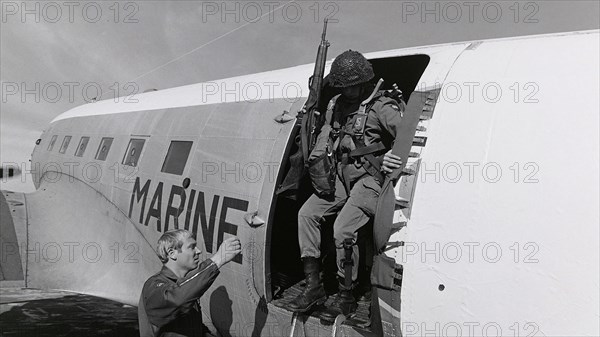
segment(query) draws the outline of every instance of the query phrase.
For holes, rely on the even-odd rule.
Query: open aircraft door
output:
[[[427,143],[429,122],[434,118],[434,111],[440,96],[442,86],[453,64],[464,51],[469,50],[470,44],[458,44],[427,52],[429,62],[420,76],[414,73],[416,67],[411,66],[406,73],[399,69],[398,78],[406,80],[407,74],[418,80],[413,87],[415,91],[408,91],[407,107],[403,115],[401,127],[395,141],[394,152],[402,158],[403,164],[400,175],[394,187],[395,203],[388,202],[388,207],[394,208],[390,227],[383,230],[374,228],[374,247],[382,247],[379,251],[375,251],[371,276],[373,291],[371,298],[371,322],[348,320],[340,326],[340,336],[350,335],[350,329],[357,330],[364,334],[363,330],[351,327],[349,323],[365,326],[370,324],[368,331],[375,336],[403,336],[402,323],[400,318],[402,281],[404,268],[402,259],[406,234],[405,228],[410,225],[411,211],[416,190],[417,178],[421,162],[421,153]],[[391,60],[377,59],[371,61],[376,71],[380,69],[390,69],[388,64]],[[391,233],[388,237],[387,232]]]
[[[469,49],[470,44],[464,43],[436,49],[429,49],[426,53],[386,58],[370,59],[377,76],[385,79],[387,90],[392,83],[397,83],[403,92],[407,105],[395,143],[399,144],[393,151],[401,157],[404,164],[399,177],[394,187],[395,202],[391,204],[394,209],[390,226],[383,231],[391,234],[382,242],[381,231],[374,230],[375,246],[386,247],[375,253],[371,276],[372,289],[369,320],[367,313],[358,313],[336,326],[334,333],[338,336],[366,335],[375,336],[402,336],[400,313],[403,270],[402,257],[406,234],[403,229],[409,226],[414,195],[421,161],[420,155],[427,142],[427,129],[434,116],[434,111],[439,98],[442,86],[454,62],[464,51]]]
[[[402,229],[409,221],[413,195],[415,191],[415,176],[419,168],[419,155],[427,140],[426,129],[431,118],[444,80],[453,63],[469,44],[465,43],[426,50],[427,54],[418,50],[403,56],[377,54],[377,58],[371,58],[369,54],[364,55],[371,60],[377,78],[384,78],[384,89],[391,89],[392,84],[397,84],[408,100],[401,127],[396,141],[401,143],[400,155],[406,165],[395,188],[396,201],[393,222],[390,226],[395,228],[387,240],[389,244],[383,253],[385,264],[382,268],[376,270],[371,277],[372,283],[377,286],[371,297],[371,303],[360,304],[356,314],[345,320],[339,318],[334,325],[327,325],[318,318],[318,308],[310,315],[293,315],[288,311],[286,317],[281,302],[285,302],[298,286],[295,282],[303,277],[300,257],[295,255],[294,249],[297,245],[297,228],[292,226],[286,231],[279,228],[285,225],[282,221],[296,223],[297,210],[301,205],[300,201],[294,208],[284,204],[288,202],[279,197],[272,227],[270,240],[271,246],[271,277],[273,291],[271,300],[279,301],[277,307],[269,305],[273,312],[287,318],[287,323],[279,322],[290,325],[282,333],[289,336],[316,335],[349,336],[401,336],[400,323],[400,292],[402,276],[402,266],[399,257],[402,246]]]
[[[530,336],[598,336],[598,304],[590,299],[598,298],[598,206],[598,165],[598,61],[590,56],[598,55],[598,31],[493,40],[470,44],[452,66],[443,85],[432,119],[427,122],[427,142],[423,149],[413,206],[406,226],[393,241],[406,241],[405,247],[397,249],[396,255],[403,265],[401,320],[403,336],[511,335]]]

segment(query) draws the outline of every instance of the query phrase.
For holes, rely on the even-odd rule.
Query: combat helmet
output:
[[[329,82],[332,87],[343,88],[367,82],[374,77],[373,69],[371,64],[361,53],[352,50],[348,50],[336,57],[332,64],[328,78]]]

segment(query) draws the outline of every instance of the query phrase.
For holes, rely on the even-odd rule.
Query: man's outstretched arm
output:
[[[144,285],[145,306],[146,312],[151,323],[157,326],[163,326],[176,318],[182,313],[188,312],[193,306],[195,301],[206,292],[218,276],[220,267],[230,261],[241,252],[241,245],[238,238],[230,238],[223,242],[214,256],[204,261],[195,269],[191,271],[183,278],[175,284],[162,282],[160,279],[154,279],[151,283]]]

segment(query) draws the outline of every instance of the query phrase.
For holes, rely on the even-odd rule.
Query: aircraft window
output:
[[[104,137],[101,141],[95,157],[95,159],[105,161],[113,141],[113,138]]]
[[[90,138],[88,137],[82,137],[78,146],[75,153],[75,156],[80,157],[82,157],[86,149]]]
[[[62,143],[61,147],[59,151],[62,154],[64,154],[66,151],[69,145],[70,141],[72,137],[70,136],[65,136]]]
[[[139,159],[145,140],[143,139],[131,139],[124,157],[122,164],[135,167]]]
[[[162,172],[180,175],[183,173],[193,142],[189,141],[172,141],[169,148],[168,152],[162,167],[161,172]]]
[[[47,151],[52,151],[53,148],[57,138],[57,135],[53,135],[50,141],[48,146]]]

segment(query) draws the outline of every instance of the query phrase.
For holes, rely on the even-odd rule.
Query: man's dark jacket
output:
[[[212,260],[208,259],[199,264],[198,268],[191,271],[183,278],[179,278],[168,268],[164,265],[161,271],[148,279],[144,284],[138,307],[138,315],[140,331],[140,336],[159,336],[163,337],[182,336],[203,336],[204,326],[202,322],[202,314],[200,309],[199,300],[202,295],[211,285],[220,272]]]

